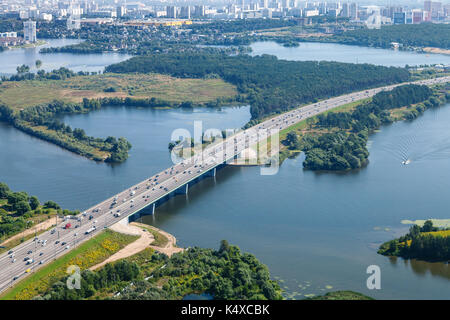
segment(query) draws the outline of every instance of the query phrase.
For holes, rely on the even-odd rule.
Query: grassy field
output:
[[[194,103],[202,103],[214,101],[218,98],[233,98],[237,93],[236,87],[219,79],[182,79],[156,74],[101,74],[103,75],[79,76],[63,80],[48,80],[40,81],[36,80],[15,82],[3,82],[0,86],[0,102],[14,108],[19,109],[44,103],[48,103],[56,99],[68,102],[80,102],[84,98],[116,97],[155,98],[172,102],[192,101]],[[104,89],[114,88],[115,92],[104,92]]]
[[[72,265],[76,265],[82,270],[86,269],[94,265],[103,261],[108,257],[121,249],[138,238],[137,236],[127,235],[118,233],[108,230],[106,230],[63,256],[34,273],[20,282],[14,287],[2,295],[0,299],[5,300],[26,300],[31,299],[40,293],[44,292],[57,280],[66,275],[67,268]]]
[[[422,233],[422,235],[431,235],[435,237],[439,236],[442,237],[450,237],[450,230],[440,230],[438,231]]]

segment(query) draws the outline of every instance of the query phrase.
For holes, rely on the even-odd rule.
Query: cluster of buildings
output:
[[[322,2],[291,0],[262,0],[258,1],[246,0],[240,0],[241,4],[233,4],[228,7],[228,12],[239,18],[246,18],[265,17],[269,18],[282,17],[301,17],[305,18],[317,16],[340,17],[348,18],[355,23],[362,22],[385,24],[413,24],[425,22],[441,22],[450,21],[450,3],[445,4],[441,2],[433,1],[424,1],[422,7],[415,7],[396,5],[389,5],[385,6],[375,5],[361,5],[355,2],[340,1],[330,2]]]
[[[23,38],[18,36],[17,32],[6,32],[0,33],[0,46],[3,47],[19,46],[24,44],[35,43],[37,42],[36,29],[36,21],[28,20],[29,21],[24,21],[23,26],[24,26],[23,33]]]
[[[176,25],[190,23],[194,20],[211,19],[291,18],[299,18],[306,19],[323,16],[334,18],[344,17],[349,19],[350,23],[365,24],[369,27],[377,27],[388,24],[416,24],[426,22],[450,22],[450,3],[426,0],[420,7],[412,7],[404,5],[361,5],[355,2],[334,0],[334,1],[276,0],[228,0],[223,1],[217,0],[165,0],[146,2],[151,0],[143,0],[136,2],[127,2],[127,0],[0,0],[0,17],[11,17],[28,21],[62,19],[84,23],[110,23],[118,20],[129,21],[147,21],[151,18],[153,24]],[[35,23],[24,22],[24,41],[32,42],[36,41],[35,30]],[[14,37],[1,35],[0,39],[8,39],[12,43]]]

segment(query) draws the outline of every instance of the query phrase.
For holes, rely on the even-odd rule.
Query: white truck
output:
[[[94,226],[90,228],[85,232],[85,234],[89,234],[96,230],[96,227]]]

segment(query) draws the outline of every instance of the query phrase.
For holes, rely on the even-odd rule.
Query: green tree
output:
[[[31,196],[33,197],[30,197],[29,203],[32,210],[36,210],[39,207],[40,203],[37,197],[35,196]]]
[[[20,201],[14,205],[14,209],[18,215],[22,215],[30,211],[31,211],[31,209],[30,204],[26,201],[22,200]]]
[[[8,195],[11,191],[9,187],[6,183],[0,183],[0,198],[4,199],[7,198]]]

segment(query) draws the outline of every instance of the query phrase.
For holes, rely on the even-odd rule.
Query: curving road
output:
[[[175,165],[88,209],[78,216],[59,221],[56,227],[39,235],[36,239],[31,239],[14,248],[11,252],[0,255],[0,293],[23,278],[97,234],[102,230],[121,220],[130,216],[173,192],[193,180],[222,164],[232,159],[242,151],[260,141],[267,139],[267,132],[282,130],[315,115],[351,102],[371,97],[382,90],[391,90],[397,86],[411,83],[429,85],[450,82],[450,77],[439,78],[405,83],[366,90],[336,97],[298,108],[265,121],[249,129],[241,131],[226,139],[208,146],[200,153]],[[63,228],[68,222],[72,225],[69,229]],[[26,262],[26,257],[34,260]],[[265,131],[266,134],[257,134]]]

